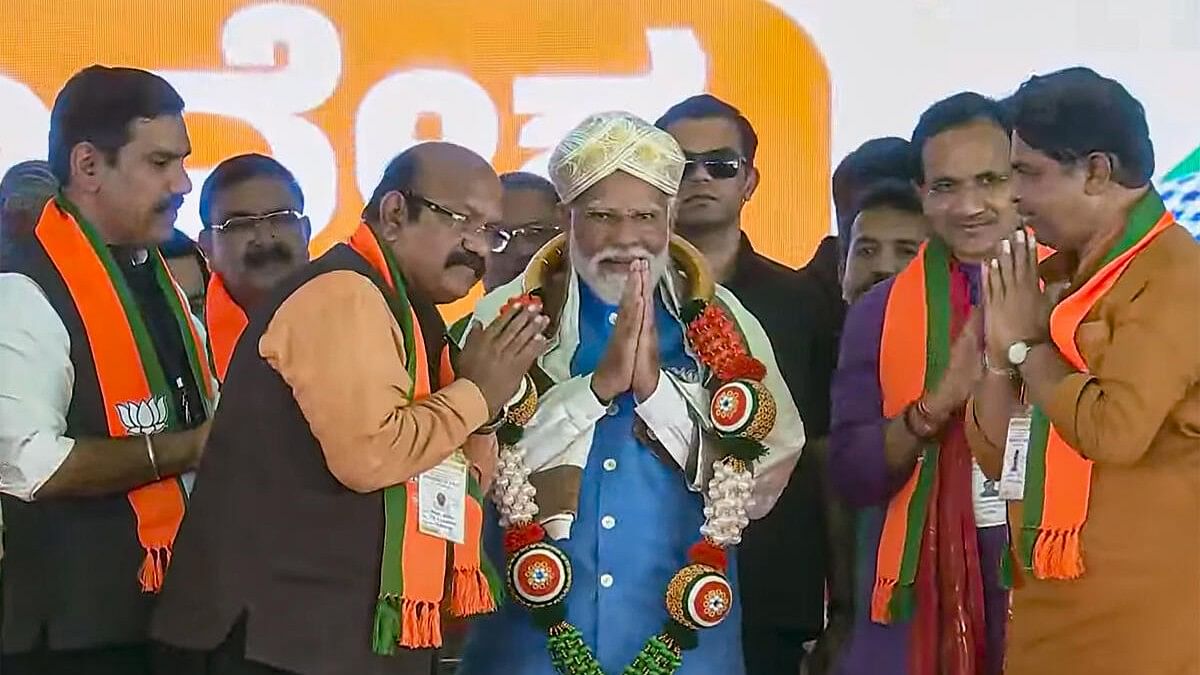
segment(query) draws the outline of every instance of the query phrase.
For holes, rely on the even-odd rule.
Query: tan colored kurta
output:
[[[1200,675],[1200,245],[1177,225],[1163,232],[1136,258],[1108,294],[1094,306],[1076,332],[1077,344],[1091,372],[1064,377],[1045,413],[1067,441],[1095,463],[1087,520],[1082,533],[1085,576],[1074,581],[1042,581],[1026,576],[1014,593],[1007,652],[1007,675]],[[1002,448],[986,439],[973,419],[968,422],[968,436],[986,471],[998,471]],[[1019,502],[1009,508],[1010,525],[1018,532],[1021,520]]]
[[[460,378],[421,401],[412,402],[406,397],[411,381],[406,370],[403,335],[382,294],[366,277],[351,271],[336,271],[318,276],[301,287],[281,305],[259,342],[259,354],[278,372],[293,390],[293,395],[321,447],[331,474],[349,489],[366,493],[397,485],[439,464],[461,446],[474,461],[484,461],[480,469],[486,486],[495,462],[489,460],[495,436],[472,434],[489,418],[487,404],[475,383]]]

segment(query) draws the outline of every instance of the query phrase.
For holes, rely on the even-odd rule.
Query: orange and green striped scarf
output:
[[[1049,422],[1044,410],[1035,405],[1033,409],[1030,448],[1026,455],[1026,481],[1020,532],[1016,542],[1018,562],[1038,579],[1075,579],[1085,573],[1080,535],[1086,520],[1091,482],[1092,462],[1070,447]],[[1136,256],[1159,234],[1174,224],[1174,217],[1152,189],[1135,205],[1123,234],[1102,259],[1100,269],[1076,290],[1056,305],[1049,320],[1052,342],[1071,366],[1083,372],[1089,372],[1075,342],[1076,330],[1090,310],[1117,282]]]
[[[392,656],[398,646],[408,648],[433,648],[442,644],[440,608],[448,586],[450,614],[460,617],[492,612],[498,604],[502,584],[482,551],[483,495],[477,480],[469,472],[464,544],[457,544],[420,532],[418,525],[418,480],[384,489],[385,526],[380,588],[376,609],[373,642],[374,653]],[[426,348],[416,314],[408,300],[403,278],[389,250],[380,243],[372,229],[363,223],[347,243],[374,268],[394,292],[385,295],[402,333],[410,383],[409,401],[417,401],[428,397],[432,391]],[[448,345],[441,353],[439,387],[445,387],[454,380]],[[448,585],[446,571],[447,547],[450,547],[451,571]]]
[[[95,368],[110,437],[116,438],[182,429],[184,421],[177,417],[174,396],[138,305],[109,248],[94,229],[61,194],[46,205],[34,233],[62,279],[81,318]],[[159,591],[170,560],[173,543],[184,514],[186,495],[178,478],[173,476],[130,491],[127,496],[136,517],[138,539],[146,554],[138,573],[142,591],[153,593]],[[146,264],[151,265],[181,334],[193,378],[205,402],[206,414],[211,416],[212,384],[205,345],[191,320],[187,302],[158,251],[151,250]]]
[[[895,277],[886,305],[880,347],[879,372],[884,419],[892,419],[903,413],[904,409],[939,382],[949,358],[951,325],[950,284],[950,254],[943,242],[932,238],[905,269]],[[910,619],[913,609],[913,589],[919,561],[922,532],[927,518],[936,476],[939,446],[935,439],[922,450],[922,459],[902,488],[890,501],[885,514],[877,555],[877,566],[870,607],[872,621],[885,624],[894,619]],[[913,357],[924,354],[924,359]]]

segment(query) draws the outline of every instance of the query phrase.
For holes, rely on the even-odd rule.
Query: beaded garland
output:
[[[702,297],[694,297],[683,307],[687,343],[711,374],[710,387],[715,389],[709,414],[725,456],[713,462],[713,476],[707,487],[701,538],[688,550],[688,563],[676,573],[668,585],[664,598],[669,617],[661,632],[649,638],[634,660],[624,670],[624,675],[672,675],[682,664],[682,652],[697,646],[696,631],[720,624],[733,606],[733,591],[725,575],[727,563],[726,549],[739,543],[748,519],[745,509],[752,504],[753,462],[767,452],[761,442],[775,424],[776,406],[768,389],[760,383],[766,373],[764,365],[748,353],[735,326],[722,308]],[[500,441],[498,476],[492,496],[498,508],[508,557],[507,582],[513,599],[530,610],[533,620],[547,633],[550,658],[560,675],[605,675],[577,628],[566,621],[564,603],[572,583],[569,557],[547,539],[545,531],[535,519],[538,509],[523,451],[516,447],[523,429],[537,409],[537,390],[528,375],[516,396],[506,408],[498,437]],[[542,305],[538,290],[511,298],[505,306]]]

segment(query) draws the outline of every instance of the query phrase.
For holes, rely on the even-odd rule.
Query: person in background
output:
[[[199,243],[209,261],[213,273],[208,281],[205,317],[217,376],[223,382],[235,347],[248,322],[247,316],[282,280],[307,263],[311,226],[304,212],[304,195],[292,173],[275,159],[258,154],[243,154],[218,163],[201,188],[199,209],[202,226]]]
[[[162,77],[137,69],[90,66],[71,77],[56,97],[51,114],[48,159],[62,190],[18,253],[0,262],[0,300],[0,460],[0,489],[6,526],[0,671],[8,675],[143,675],[150,667],[147,627],[184,512],[186,481],[179,478],[195,466],[206,441],[215,385],[210,375],[203,329],[192,317],[157,248],[170,237],[177,213],[191,187],[183,162],[191,150],[179,95]]]
[[[0,263],[4,259],[6,249],[15,248],[22,238],[31,236],[45,206],[58,191],[58,181],[50,170],[48,162],[39,160],[29,160],[13,165],[0,180]],[[0,516],[0,558],[3,558],[3,520]]]
[[[838,235],[825,237],[818,246],[810,262],[799,271],[803,280],[802,288],[809,303],[821,309],[816,313],[823,321],[818,349],[824,359],[832,357],[836,362],[838,346],[847,307],[842,290],[847,239],[841,234],[848,231],[857,213],[857,205],[865,192],[880,180],[914,181],[909,141],[895,137],[883,137],[868,140],[845,157],[834,170],[832,178],[832,191]]]
[[[558,198],[551,183],[543,177],[528,172],[510,172],[500,176],[503,192],[503,219],[495,225],[500,236],[499,246],[491,253],[483,280],[485,291],[489,291],[510,281],[522,273],[531,257],[547,242],[562,231],[557,207]]]
[[[503,470],[497,502],[502,525],[537,514],[537,522],[502,532],[489,517],[489,550],[504,556],[501,544],[531,536],[553,542],[572,567],[570,590],[557,606],[560,624],[518,599],[473,627],[463,662],[462,675],[550,675],[564,670],[560,636],[567,636],[578,672],[646,672],[647,662],[682,661],[678,674],[744,673],[738,595],[737,548],[731,548],[745,521],[768,513],[786,483],[803,444],[804,430],[762,328],[729,291],[713,283],[701,253],[673,235],[674,204],[685,169],[685,156],[671,135],[626,112],[593,114],[565,137],[550,157],[550,173],[567,213],[568,233],[543,249],[521,277],[483,297],[472,316],[475,323],[490,324],[512,297],[542,296],[554,326],[549,349],[531,377],[544,383],[518,442],[502,450]],[[708,487],[714,460],[710,421],[714,395],[702,383],[733,374],[711,369],[709,336],[743,355],[738,364],[755,364],[757,400],[773,400],[774,422],[762,428],[761,443],[770,450],[755,462],[754,476],[738,483],[755,502],[746,507],[696,494]],[[674,632],[667,620],[691,622],[668,599],[700,558],[714,570],[698,607],[705,629],[689,633],[682,622]],[[519,575],[514,599],[540,595],[538,579]],[[702,302],[715,334],[682,318]],[[718,529],[706,504],[729,516]]]
[[[0,259],[4,250],[15,246],[20,239],[31,236],[45,206],[58,193],[59,183],[51,170],[48,162],[40,160],[28,160],[13,165],[0,180]]]
[[[1013,98],[1012,160],[1016,206],[1037,240],[1022,231],[1005,241],[989,262],[985,290],[987,374],[968,415],[968,436],[982,466],[1011,496],[1008,521],[1017,538],[1012,569],[1022,578],[1014,587],[1006,671],[1010,675],[1153,673],[1200,673],[1200,429],[1200,247],[1166,209],[1151,181],[1155,161],[1144,108],[1121,84],[1085,68],[1072,68],[1025,81]],[[1010,428],[1019,423],[1029,430],[1028,446],[1005,448]],[[1037,241],[1059,251],[1037,266]]]
[[[964,404],[983,374],[979,265],[1019,226],[1010,188],[1009,127],[1002,104],[969,91],[936,103],[922,115],[913,133],[914,170],[932,235],[915,259],[896,276],[872,287],[849,309],[834,386],[834,419],[830,451],[831,479],[841,498],[856,511],[859,547],[856,553],[855,620],[852,635],[839,659],[837,672],[846,675],[999,675],[1009,595],[999,575],[1007,544],[1007,528],[996,482],[986,478],[973,460],[964,431]]]
[[[913,170],[912,146],[907,140],[897,137],[881,137],[868,140],[846,156],[835,169],[832,178],[832,189],[836,220],[839,226],[839,232],[853,221],[864,193],[881,180],[913,181],[916,177]]]
[[[805,655],[804,644],[819,637],[823,628],[827,563],[820,483],[822,457],[814,442],[828,432],[828,388],[819,384],[829,379],[835,363],[812,363],[815,319],[800,298],[798,273],[756,252],[743,229],[742,211],[759,185],[760,173],[753,163],[759,141],[750,121],[732,105],[704,93],[685,100],[669,109],[655,124],[673,136],[685,154],[684,174],[677,198],[678,233],[698,248],[709,262],[716,282],[725,286],[762,325],[770,339],[782,374],[803,421],[809,442],[786,489],[770,514],[748,526],[738,549],[746,668],[750,675],[797,671]],[[828,370],[822,376],[813,369]]]
[[[912,183],[891,179],[884,179],[874,184],[863,193],[855,209],[856,214],[848,228],[840,232],[841,247],[846,253],[842,282],[843,296],[847,304],[851,304],[878,283],[896,275],[916,256],[921,245],[927,239],[929,227],[921,201]]]
[[[844,302],[849,306],[875,285],[894,276],[910,262],[928,236],[928,225],[919,196],[911,182],[882,177],[861,194],[848,228],[840,229],[837,246]],[[826,491],[827,525],[831,536],[832,584],[830,591],[830,624],[814,658],[822,660],[826,672],[830,670],[852,627],[854,601],[852,572],[855,568],[855,530],[853,513],[833,491]]]
[[[173,277],[185,294],[191,314],[204,321],[206,290],[210,275],[208,264],[197,243],[180,230],[174,229],[169,240],[160,245],[159,249]]]

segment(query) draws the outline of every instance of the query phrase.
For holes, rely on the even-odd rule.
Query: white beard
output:
[[[669,243],[656,253],[639,246],[628,248],[610,247],[599,251],[590,258],[584,259],[580,253],[572,231],[568,248],[572,267],[583,281],[603,301],[611,305],[619,304],[629,275],[628,271],[606,272],[600,267],[601,262],[611,258],[622,257],[635,257],[649,260],[649,282],[656,286],[666,273],[670,262],[669,251]]]

